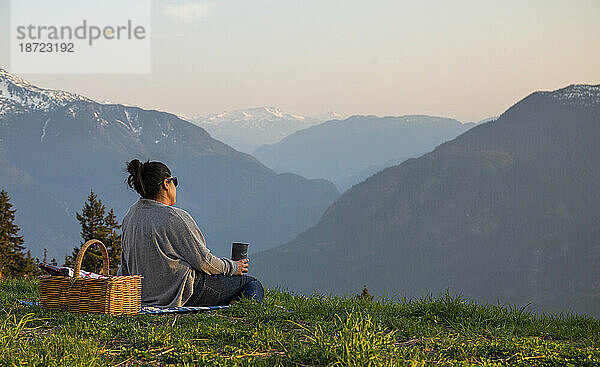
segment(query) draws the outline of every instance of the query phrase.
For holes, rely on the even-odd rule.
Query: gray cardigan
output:
[[[191,297],[196,273],[235,275],[238,271],[236,261],[213,256],[206,246],[205,239],[192,217],[184,210],[164,204],[154,200],[141,198],[129,208],[123,220],[122,227],[122,249],[121,262],[117,275],[142,275],[142,304],[174,307],[183,305]]]

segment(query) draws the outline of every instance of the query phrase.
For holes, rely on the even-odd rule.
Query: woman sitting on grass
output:
[[[263,287],[258,280],[245,274],[248,270],[248,259],[234,261],[213,256],[206,246],[205,240],[194,220],[186,211],[175,207],[177,178],[172,176],[168,167],[160,162],[141,162],[135,159],[127,164],[128,177],[127,184],[142,196],[129,209],[122,222],[122,255],[118,275],[142,275],[142,303],[148,305],[178,307],[183,306],[223,305],[244,296],[262,302],[264,295]]]

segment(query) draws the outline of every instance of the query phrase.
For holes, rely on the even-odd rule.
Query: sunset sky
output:
[[[155,1],[152,11],[152,73],[143,75],[122,74],[60,75],[23,74],[19,75],[39,86],[73,91],[99,101],[106,100],[183,114],[204,114],[258,106],[274,106],[290,112],[307,115],[318,115],[331,110],[347,115],[358,114],[391,115],[428,114],[455,118],[465,122],[497,115],[532,91],[557,89],[575,83],[600,84],[600,0],[460,1],[435,1],[275,0]],[[0,0],[0,67],[10,70],[9,40],[10,0]],[[114,54],[114,61],[119,63],[119,54]]]

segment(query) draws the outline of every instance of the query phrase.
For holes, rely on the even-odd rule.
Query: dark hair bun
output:
[[[158,184],[163,180],[171,176],[171,172],[165,164],[155,161],[151,162],[148,160],[144,163],[137,159],[134,159],[126,163],[129,175],[127,179],[127,184],[144,198],[156,198],[159,193],[160,186]]]
[[[138,173],[143,169],[143,164],[138,159],[134,159],[127,163],[127,171],[132,175],[137,177]]]

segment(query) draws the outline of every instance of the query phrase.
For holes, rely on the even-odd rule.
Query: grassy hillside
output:
[[[36,300],[38,291],[37,282],[25,280],[9,280],[0,283],[0,365],[88,366],[105,365],[306,365],[419,365],[440,363],[446,365],[480,364],[489,365],[574,365],[591,366],[600,364],[600,321],[588,317],[571,315],[550,315],[536,316],[526,310],[499,305],[482,305],[451,295],[415,300],[381,300],[374,302],[363,300],[316,295],[311,297],[297,296],[281,291],[269,290],[264,305],[242,302],[227,310],[190,315],[140,316],[128,317],[86,316],[46,311],[35,307],[16,304],[17,299]]]

